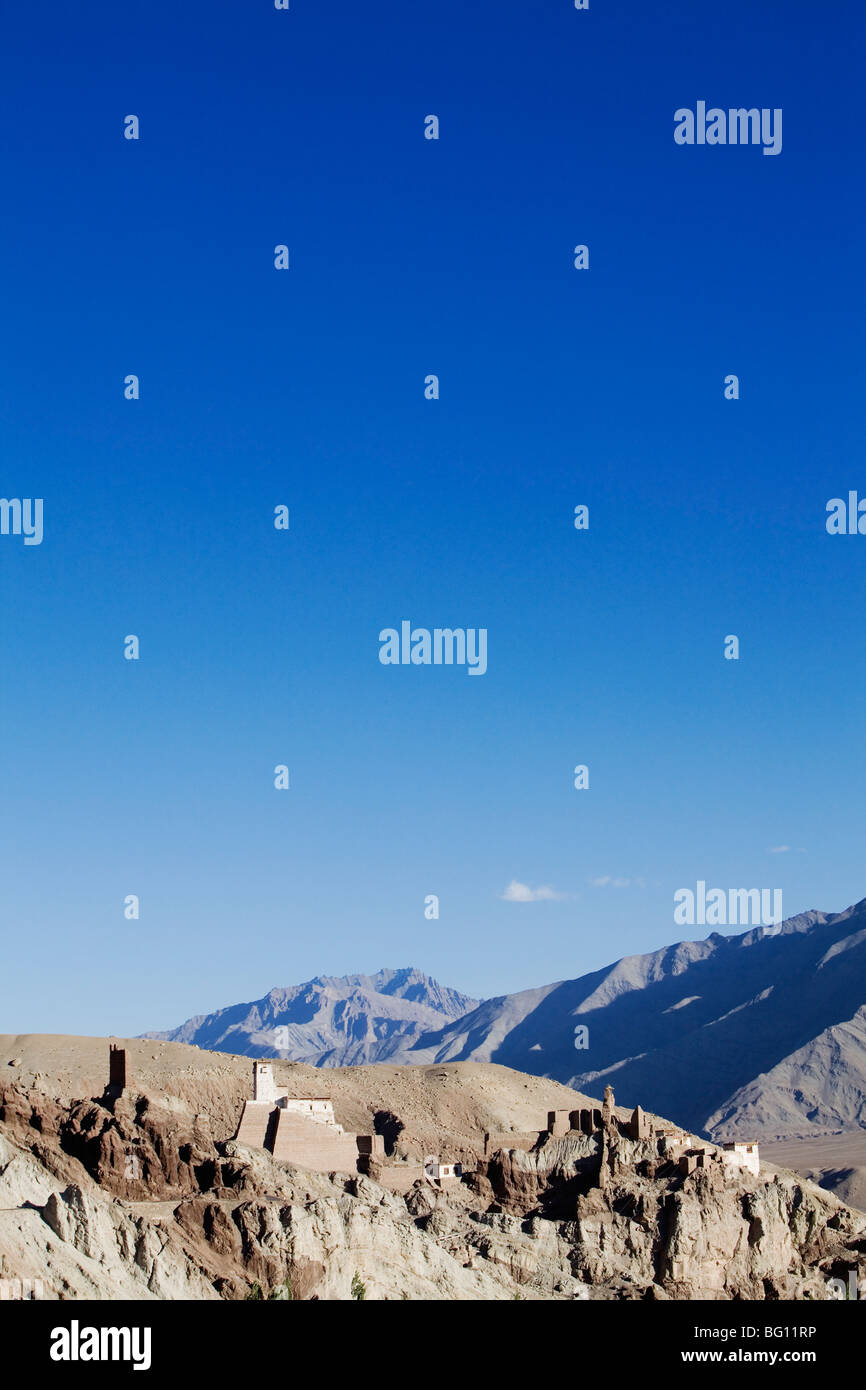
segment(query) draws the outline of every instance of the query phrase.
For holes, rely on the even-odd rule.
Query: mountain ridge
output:
[[[201,1047],[253,1056],[274,1055],[319,1066],[360,1065],[388,1060],[401,1045],[470,1011],[479,1002],[412,967],[379,970],[374,975],[317,976],[296,986],[276,986],[259,999],[228,1006],[208,1014],[192,1016],[176,1029],[147,1031],[142,1038],[192,1043]]]
[[[489,1061],[551,1077],[580,1090],[609,1082],[658,1113],[676,1113],[692,1128],[703,1132],[740,1130],[749,1119],[767,1134],[778,1118],[787,1134],[795,1115],[803,1132],[866,1124],[866,1080],[846,1087],[847,1052],[858,1049],[856,1015],[866,1001],[866,899],[835,915],[811,910],[770,928],[754,928],[731,937],[715,932],[701,942],[680,942],[645,955],[625,957],[606,968],[569,980],[484,1002],[471,1014],[417,1041],[403,1059],[416,1062]],[[822,1051],[829,1074],[811,1085],[812,1100],[782,1093],[798,1089],[788,1059],[817,1040],[827,1029],[849,1027]],[[589,1048],[582,1052],[575,1049],[575,1029],[582,1024],[589,1030]],[[730,1101],[740,1095],[744,1114]],[[580,1067],[581,1056],[592,1064]]]
[[[274,989],[261,999],[190,1019],[178,1029],[143,1035],[250,1055],[277,1055],[323,1068],[383,1062],[423,1066],[486,1061],[555,1080],[580,1092],[614,1084],[626,1102],[677,1117],[694,1131],[713,1135],[751,1132],[772,1138],[866,1128],[866,898],[836,914],[810,909],[780,923],[727,936],[715,930],[702,940],[675,942],[648,953],[626,956],[585,975],[479,1001],[443,985],[414,967],[378,971],[374,975],[318,976],[302,985]],[[576,1046],[578,1028],[586,1029],[586,1047]]]

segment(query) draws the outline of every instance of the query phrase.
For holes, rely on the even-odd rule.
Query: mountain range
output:
[[[576,1090],[597,1095],[610,1082],[623,1102],[672,1116],[691,1130],[725,1137],[737,1133],[779,1138],[866,1128],[866,904],[866,899],[840,913],[806,912],[778,924],[727,937],[715,931],[702,941],[683,941],[651,953],[623,958],[603,969],[572,979],[477,1002],[413,969],[379,971],[376,975],[321,978],[189,1021],[174,1031],[144,1035],[249,1055],[279,1055],[325,1068],[386,1061],[406,1065],[463,1061],[492,1062],[562,1082]]]
[[[202,1048],[251,1056],[276,1056],[321,1067],[360,1065],[391,1060],[419,1039],[476,1009],[478,1001],[443,985],[414,968],[379,970],[375,975],[352,975],[336,978],[319,976],[301,985],[274,989],[257,1001],[229,1006],[208,1015],[192,1017],[175,1030],[145,1033],[143,1037],[195,1044]]]

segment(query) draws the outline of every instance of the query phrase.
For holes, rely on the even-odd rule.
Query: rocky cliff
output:
[[[0,1092],[0,1280],[40,1280],[44,1297],[241,1299],[256,1295],[308,1299],[412,1299],[825,1298],[826,1279],[865,1262],[866,1217],[790,1173],[763,1170],[758,1177],[714,1164],[685,1176],[657,1142],[635,1143],[619,1132],[546,1138],[530,1151],[501,1148],[485,1156],[465,1181],[440,1190],[419,1181],[402,1196],[361,1174],[316,1174],[274,1162],[267,1153],[212,1139],[208,1122],[180,1099],[132,1094],[61,1104],[34,1090],[9,1085]]]

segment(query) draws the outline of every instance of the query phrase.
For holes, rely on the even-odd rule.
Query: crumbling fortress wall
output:
[[[757,1142],[735,1141],[722,1147],[701,1140],[670,1123],[649,1116],[638,1104],[632,1112],[617,1113],[612,1086],[606,1086],[601,1108],[591,1104],[573,1109],[548,1111],[546,1128],[527,1132],[485,1133],[482,1161],[486,1173],[494,1176],[510,1165],[501,1161],[501,1155],[516,1151],[542,1155],[541,1168],[548,1170],[555,1140],[570,1140],[571,1185],[604,1184],[614,1139],[631,1140],[631,1145],[620,1146],[619,1162],[628,1147],[631,1162],[655,1167],[659,1161],[675,1165],[683,1180],[713,1165],[733,1170],[760,1173]],[[421,1165],[388,1161],[382,1135],[347,1133],[336,1120],[332,1100],[327,1097],[298,1098],[277,1087],[271,1062],[256,1060],[253,1065],[253,1098],[246,1100],[234,1138],[237,1143],[270,1152],[275,1159],[317,1172],[363,1173],[374,1177],[391,1190],[404,1192],[430,1173]],[[538,1197],[537,1182],[528,1177],[526,1194],[532,1202]],[[573,1141],[578,1138],[586,1141],[577,1152]],[[121,1059],[113,1057],[112,1066],[118,1069]]]
[[[351,1173],[358,1171],[359,1151],[359,1136],[320,1124],[284,1109],[277,1109],[275,1129],[271,1143],[261,1146],[269,1148],[275,1159],[323,1172],[335,1171]],[[365,1136],[371,1142],[377,1136]]]
[[[328,1097],[296,1098],[277,1087],[271,1062],[255,1061],[254,1065],[253,1097],[244,1103],[234,1142],[256,1149],[264,1149],[276,1159],[313,1172],[359,1174],[372,1177],[392,1193],[407,1193],[420,1181],[440,1188],[445,1184],[459,1182],[463,1174],[463,1166],[431,1154],[425,1163],[388,1158],[383,1135],[348,1132],[336,1121],[332,1100]]]
[[[612,1086],[606,1086],[602,1108],[589,1105],[577,1109],[548,1111],[546,1129],[524,1134],[486,1134],[482,1160],[469,1182],[477,1194],[510,1210],[528,1213],[539,1210],[552,1219],[564,1219],[578,1207],[592,1228],[609,1225],[614,1219],[607,1197],[619,1182],[638,1186],[658,1179],[670,1185],[673,1194],[699,1185],[702,1191],[733,1186],[761,1176],[757,1141],[736,1140],[722,1146],[704,1140],[671,1123],[646,1113],[639,1104],[631,1113],[616,1108]]]
[[[317,1172],[375,1175],[382,1184],[392,1190],[407,1190],[424,1174],[420,1164],[387,1164],[383,1135],[348,1132],[336,1121],[332,1100],[328,1097],[296,1098],[276,1086],[271,1062],[255,1061],[253,1067],[253,1099],[245,1101],[235,1136],[235,1142],[270,1152],[274,1159]]]
[[[253,1066],[253,1098],[245,1102],[235,1137],[236,1141],[249,1147],[267,1149],[276,1159],[315,1171],[354,1173],[359,1171],[359,1158],[384,1158],[384,1141],[376,1135],[361,1136],[346,1131],[336,1122],[332,1100],[326,1097],[310,1098],[294,1098],[277,1089],[271,1063],[256,1061]]]

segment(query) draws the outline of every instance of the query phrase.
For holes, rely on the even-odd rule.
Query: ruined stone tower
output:
[[[614,1110],[615,1106],[614,1093],[612,1086],[609,1083],[605,1088],[603,1100],[602,1113],[602,1124],[606,1129],[610,1124],[614,1117]]]

